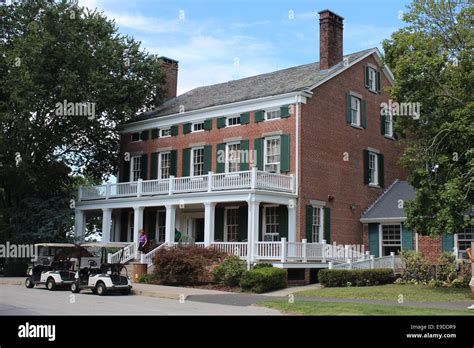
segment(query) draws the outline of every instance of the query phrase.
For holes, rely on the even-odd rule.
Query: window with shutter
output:
[[[191,123],[187,123],[183,124],[183,134],[187,134],[191,132]]]
[[[280,109],[280,117],[282,118],[286,118],[290,117],[290,111],[289,106],[282,106]]]
[[[209,131],[210,130],[212,129],[212,119],[208,119],[204,121],[204,129]]]
[[[257,111],[255,111],[254,114],[254,118],[256,123],[263,121],[264,121],[265,113],[265,111],[261,110]]]
[[[283,172],[289,172],[290,170],[290,135],[288,134],[284,134],[282,135],[281,136],[281,148],[280,152],[281,156],[280,169]]]
[[[216,149],[216,172],[219,173],[224,173],[225,171],[225,160],[226,152],[225,148],[226,144],[224,143],[220,143],[222,144],[217,144]]]
[[[204,148],[204,174],[206,174],[211,171],[212,171],[212,145],[205,145]]]
[[[324,214],[324,238],[328,244],[331,242],[331,231],[330,233],[331,227],[331,214],[330,209],[329,207],[325,207],[323,208]]]
[[[148,156],[147,154],[143,154],[141,157],[141,161],[140,178],[144,180],[148,179],[147,178],[147,162]]]
[[[159,129],[155,129],[157,128],[153,129],[152,128],[152,133],[151,135],[152,139],[155,139],[159,137]]]
[[[149,135],[149,131],[147,130],[145,130],[141,132],[141,140],[145,141],[148,140]]]
[[[177,150],[171,150],[170,153],[170,164],[169,175],[176,176],[177,174]]]
[[[248,112],[240,114],[240,120],[241,124],[248,124],[249,122],[250,113]]]
[[[262,138],[255,138],[254,141],[254,149],[256,156],[256,165],[258,170],[263,170],[263,166],[264,160],[263,161],[264,155],[264,145],[263,147],[264,139]]]
[[[240,143],[240,170],[245,171],[245,170],[249,170],[251,161],[253,160],[253,155],[252,157],[249,151],[249,140],[242,140]]]
[[[217,129],[226,127],[226,117],[221,117],[217,118]]]
[[[175,125],[171,126],[171,136],[177,136],[178,134],[178,125]]]
[[[151,160],[150,175],[150,179],[153,180],[158,178],[158,157],[159,153],[156,152],[151,154]]]
[[[189,148],[185,148],[187,149],[183,149],[182,154],[182,175],[183,177],[191,175],[190,174],[190,161],[191,149]]]

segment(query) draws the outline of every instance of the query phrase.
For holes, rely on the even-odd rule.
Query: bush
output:
[[[246,271],[246,262],[242,260],[237,256],[232,255],[224,259],[224,261],[215,267],[212,272],[214,280],[222,284],[232,287],[238,286],[243,273]]]
[[[214,248],[204,248],[192,245],[179,245],[171,248],[164,248],[157,252],[153,260],[155,268],[155,276],[158,282],[167,285],[195,285],[203,283],[207,283],[212,281],[212,269],[218,264],[228,255]]]
[[[260,268],[249,270],[244,273],[240,281],[240,286],[243,291],[248,291],[257,293],[261,293],[283,288],[287,287],[287,271],[279,268],[267,267],[260,267]]]
[[[412,251],[402,251],[401,254],[403,260],[405,264],[405,268],[404,272],[402,276],[403,280],[408,281],[412,281],[421,282],[428,281],[432,279],[431,272],[431,267],[427,260],[423,256],[420,252]]]
[[[255,264],[252,269],[271,268],[274,266],[272,264],[266,263],[258,263],[260,264]]]
[[[324,269],[319,271],[318,276],[319,282],[323,285],[327,287],[363,286],[379,285],[393,283],[395,279],[392,269],[374,269],[350,270]]]
[[[451,282],[457,278],[456,265],[456,260],[455,255],[451,252],[444,252],[440,254],[438,260],[437,265],[436,279],[438,280]]]
[[[152,274],[141,274],[143,275],[139,275],[137,279],[137,282],[140,283],[148,284],[153,282],[154,278]]]

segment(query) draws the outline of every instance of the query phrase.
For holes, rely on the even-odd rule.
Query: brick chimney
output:
[[[319,11],[320,19],[320,70],[326,70],[342,61],[343,55],[343,17],[340,16],[328,10]]]
[[[178,61],[165,57],[159,57],[158,59],[162,68],[165,73],[165,77],[166,81],[164,87],[164,95],[166,100],[173,98],[177,96],[177,90],[178,68]]]

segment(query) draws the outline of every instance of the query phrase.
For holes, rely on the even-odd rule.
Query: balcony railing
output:
[[[228,190],[251,189],[257,189],[293,193],[295,192],[294,175],[286,175],[264,172],[253,168],[252,170],[227,173],[214,173],[210,172],[206,175],[187,177],[176,177],[172,176],[168,179],[146,180],[140,180],[132,182],[112,183],[102,185],[83,187],[79,187],[79,201],[110,199],[126,197],[136,197],[158,195],[168,195],[199,192],[212,192]]]

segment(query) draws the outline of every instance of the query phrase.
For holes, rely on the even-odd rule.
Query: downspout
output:
[[[295,98],[296,106],[295,129],[295,182],[295,193],[298,194],[299,192],[299,110],[301,103],[300,96],[296,96]]]

